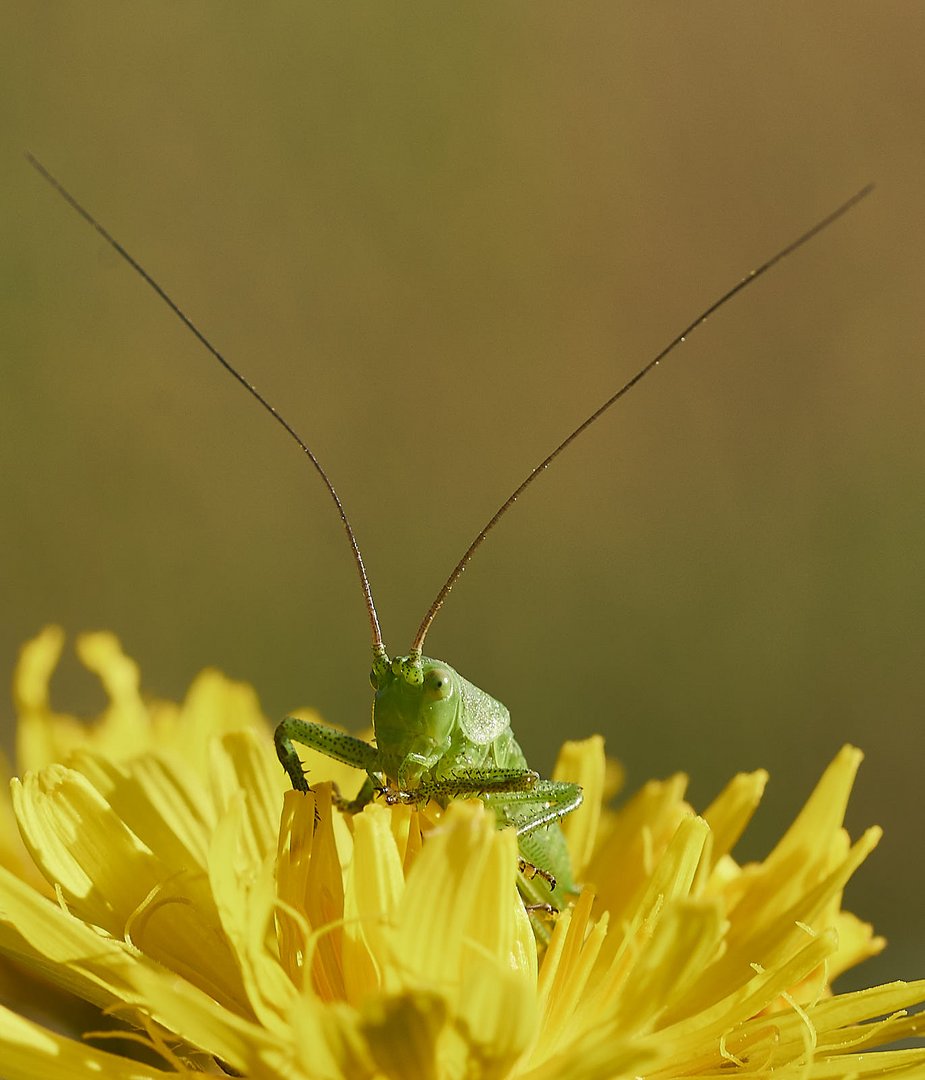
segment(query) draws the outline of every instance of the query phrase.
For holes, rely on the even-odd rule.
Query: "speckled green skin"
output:
[[[499,826],[515,828],[522,859],[545,873],[532,877],[529,870],[522,876],[521,889],[530,904],[555,906],[562,894],[575,889],[560,820],[579,805],[583,796],[578,785],[542,780],[529,766],[511,730],[509,712],[504,705],[462,677],[444,661],[416,656],[389,658],[383,652],[375,656],[371,677],[375,693],[373,712],[375,746],[324,725],[287,716],[274,733],[277,753],[296,790],[308,791],[308,783],[292,742],[298,742],[368,774],[358,796],[346,807],[356,811],[378,793],[388,802],[422,803],[434,799],[444,805],[453,798],[478,796],[495,811]],[[556,880],[554,890],[546,877],[550,875]]]

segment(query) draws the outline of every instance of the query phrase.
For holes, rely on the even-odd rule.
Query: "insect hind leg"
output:
[[[538,830],[561,820],[581,805],[584,793],[578,784],[547,780],[539,780],[529,789],[483,794],[483,801],[494,809],[504,824],[514,827],[520,839]]]
[[[567,894],[575,890],[567,844],[558,823],[582,803],[582,789],[575,784],[547,780],[541,780],[529,791],[489,794],[483,799],[495,812],[500,827],[511,827],[516,831],[521,858],[546,872],[541,875],[521,875],[518,885],[527,905],[540,905],[551,900],[556,904]]]
[[[557,884],[557,880],[554,874],[550,871],[530,862],[522,856],[518,856],[518,870],[523,874],[532,880],[538,877],[542,879],[546,884],[550,891],[554,891]],[[551,905],[539,905],[546,907],[551,907]]]

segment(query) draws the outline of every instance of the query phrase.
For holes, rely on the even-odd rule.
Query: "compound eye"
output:
[[[369,676],[369,680],[371,685],[374,690],[379,690],[379,680],[375,668],[370,670]]]
[[[447,667],[437,666],[429,669],[425,677],[425,686],[434,698],[445,698],[451,695],[453,689],[452,674]]]

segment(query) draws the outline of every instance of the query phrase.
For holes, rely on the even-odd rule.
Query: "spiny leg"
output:
[[[568,891],[573,888],[568,868],[568,857],[561,831],[549,829],[581,804],[583,797],[580,785],[540,779],[535,771],[519,768],[503,769],[496,768],[488,770],[475,769],[460,771],[438,781],[426,782],[411,790],[382,789],[386,804],[421,804],[433,799],[444,804],[452,799],[478,797],[495,812],[499,827],[515,828],[521,852],[519,868],[530,881],[540,878],[531,889],[521,889],[539,909],[557,886],[556,875],[544,863],[551,859],[557,866],[566,868],[563,884]]]
[[[379,754],[375,747],[355,737],[322,724],[293,717],[286,717],[278,725],[274,734],[274,741],[279,759],[295,789],[304,792],[309,790],[304,769],[293,744],[295,742],[313,749],[327,756],[368,773],[379,771]]]
[[[352,800],[342,796],[336,784],[334,788],[333,806],[345,813],[352,814],[360,812],[367,804],[371,802],[381,788],[367,775],[360,790]]]
[[[518,838],[521,872],[517,878],[517,886],[537,942],[547,946],[551,938],[556,916],[574,887],[564,834],[555,822],[544,829],[527,833]],[[533,872],[532,867],[537,867],[537,872]]]
[[[544,827],[561,820],[578,807],[583,799],[582,788],[577,784],[546,780],[539,780],[529,789],[513,789],[506,791],[485,791],[481,797],[486,804],[495,809],[500,822],[515,828],[519,839]]]
[[[516,768],[496,768],[491,770],[471,769],[457,772],[438,780],[426,781],[409,790],[387,788],[382,791],[387,804],[421,804],[434,800],[444,805],[451,800],[473,797],[485,798],[489,795],[529,794],[541,783],[538,773],[532,770]]]
[[[543,780],[532,769],[490,769],[458,771],[450,777],[420,785],[412,791],[388,790],[383,792],[388,803],[404,802],[419,803],[432,799],[443,800],[476,796],[494,810],[499,827],[512,827],[516,832],[521,853],[517,861],[521,874],[518,885],[538,941],[548,943],[551,935],[547,917],[556,913],[554,892],[560,884],[562,895],[574,889],[564,836],[558,826],[559,821],[580,805],[583,797],[580,785]]]
[[[582,792],[578,785],[541,780],[530,791],[488,794],[483,799],[495,812],[500,827],[512,827],[517,834],[521,860],[544,871],[540,874],[522,874],[518,881],[518,887],[531,914],[531,920],[540,940],[546,940],[549,928],[542,929],[532,912],[542,911],[547,904],[554,906],[575,889],[564,835],[559,827],[559,822],[582,802]]]

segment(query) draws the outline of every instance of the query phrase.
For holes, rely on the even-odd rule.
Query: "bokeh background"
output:
[[[925,6],[906,3],[518,4],[48,4],[3,0],[5,56],[0,73],[0,303],[1,667],[9,674],[20,643],[47,622],[118,631],[152,694],[177,697],[206,664],[256,684],[269,717],[305,704],[356,730],[369,719],[367,624],[348,551],[326,495],[296,450],[165,309],[23,162],[29,147],[92,208],[311,442],[340,489],[365,552],[390,649],[404,651],[426,606],[476,530],[537,460],[716,295],[868,180],[879,184],[873,198],[717,316],[538,483],[478,556],[434,626],[427,648],[508,704],[529,759],[548,771],[560,740],[603,730],[633,789],[650,777],[688,771],[692,802],[702,808],[736,770],[768,767],[772,784],[740,854],[762,855],[845,740],[867,752],[849,822],[854,832],[879,821],[887,836],[850,890],[850,905],[891,939],[891,949],[843,984],[925,975],[923,793],[925,274],[923,188],[925,169]],[[69,658],[55,683],[59,706],[93,711],[100,691]]]

